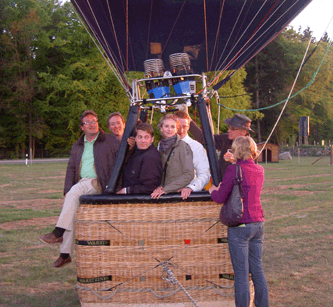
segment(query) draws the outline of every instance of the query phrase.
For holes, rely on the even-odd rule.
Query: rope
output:
[[[295,97],[312,85],[314,82],[316,77],[320,70],[322,65],[331,46],[331,44],[328,44],[328,46],[324,55],[317,69],[313,75],[309,83],[303,88],[291,96],[277,103],[270,106],[254,109],[233,109],[226,106],[222,104],[217,104],[227,109],[232,111],[245,112],[251,112],[264,110],[272,108],[277,106]],[[220,96],[221,99],[224,96]]]
[[[291,95],[293,91],[297,81],[302,68],[308,51],[311,43],[312,38],[310,38],[307,48],[300,66],[298,72],[296,76],[293,84],[287,99],[284,105],[276,122],[271,132],[263,146],[260,151],[258,155],[259,157],[263,150],[266,146],[274,131],[278,123],[281,118],[284,111],[287,105]]]
[[[197,304],[186,290],[177,279],[174,275],[172,271],[167,267],[167,263],[164,263],[160,265],[164,266],[163,267],[162,275],[162,279],[165,280],[173,285],[178,285],[178,286],[186,295],[191,301],[192,302],[194,306],[199,307]],[[163,277],[163,273],[166,273],[166,277]]]
[[[306,59],[304,62],[303,67],[312,56],[317,49],[317,48],[322,41],[326,32],[327,35],[327,30],[329,26],[333,19],[333,16],[332,16],[321,38],[318,42],[314,49],[313,49],[311,53]]]

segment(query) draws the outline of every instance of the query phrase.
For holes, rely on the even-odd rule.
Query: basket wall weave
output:
[[[77,287],[81,303],[121,303],[125,304],[156,303],[167,303],[190,302],[188,298],[182,290],[170,295],[180,287],[162,279],[163,269],[162,262],[168,261],[166,265],[194,300],[222,301],[226,298],[233,299],[234,292],[233,281],[227,278],[234,277],[227,244],[227,227],[219,222],[220,205],[210,201],[199,201],[159,204],[82,204],[76,214],[76,260],[78,279]],[[102,278],[106,276],[113,280],[87,283],[92,279]],[[112,296],[107,299],[102,299],[98,296],[107,297]],[[110,244],[99,246],[100,242]],[[161,298],[155,295],[166,296]]]

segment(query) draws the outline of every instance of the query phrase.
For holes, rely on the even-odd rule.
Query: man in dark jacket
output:
[[[222,177],[224,176],[226,169],[232,163],[225,160],[226,156],[231,155],[226,151],[231,148],[231,144],[236,137],[249,135],[249,132],[252,131],[251,126],[251,119],[244,115],[236,113],[232,118],[228,118],[224,120],[224,123],[228,125],[228,133],[216,134],[214,135],[215,145],[216,149],[220,151],[219,164],[220,169]],[[189,131],[193,135],[194,139],[203,144],[204,144],[204,139],[202,131],[193,121],[191,121]],[[232,153],[231,158],[232,160]]]
[[[105,133],[99,128],[97,115],[93,110],[84,111],[80,120],[80,127],[84,134],[72,147],[66,173],[64,192],[65,197],[62,210],[55,228],[51,233],[39,237],[39,240],[47,244],[61,243],[60,248],[60,257],[53,263],[53,267],[61,267],[71,261],[70,253],[73,253],[74,243],[74,216],[80,205],[79,199],[81,195],[96,194],[104,192],[109,181],[114,164],[116,156],[120,143],[115,136]]]
[[[162,172],[162,164],[160,155],[153,143],[154,139],[154,131],[151,125],[147,123],[142,123],[137,125],[134,133],[135,141],[135,150],[125,166],[124,169],[122,188],[117,194],[149,194],[161,184]]]

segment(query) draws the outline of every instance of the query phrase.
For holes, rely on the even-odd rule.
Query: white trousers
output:
[[[72,254],[74,249],[74,233],[75,235],[74,222],[75,214],[78,209],[80,204],[79,199],[81,195],[88,195],[97,194],[101,192],[96,189],[96,184],[92,185],[92,181],[96,181],[96,179],[86,178],[82,178],[78,183],[74,185],[66,195],[64,202],[63,207],[57,222],[56,227],[66,229],[63,235],[63,241],[60,246],[60,253]]]

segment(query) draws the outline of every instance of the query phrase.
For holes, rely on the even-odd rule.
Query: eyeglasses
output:
[[[86,122],[82,122],[84,123],[82,124],[87,126],[91,124],[95,125],[99,122],[95,121],[88,121]]]

